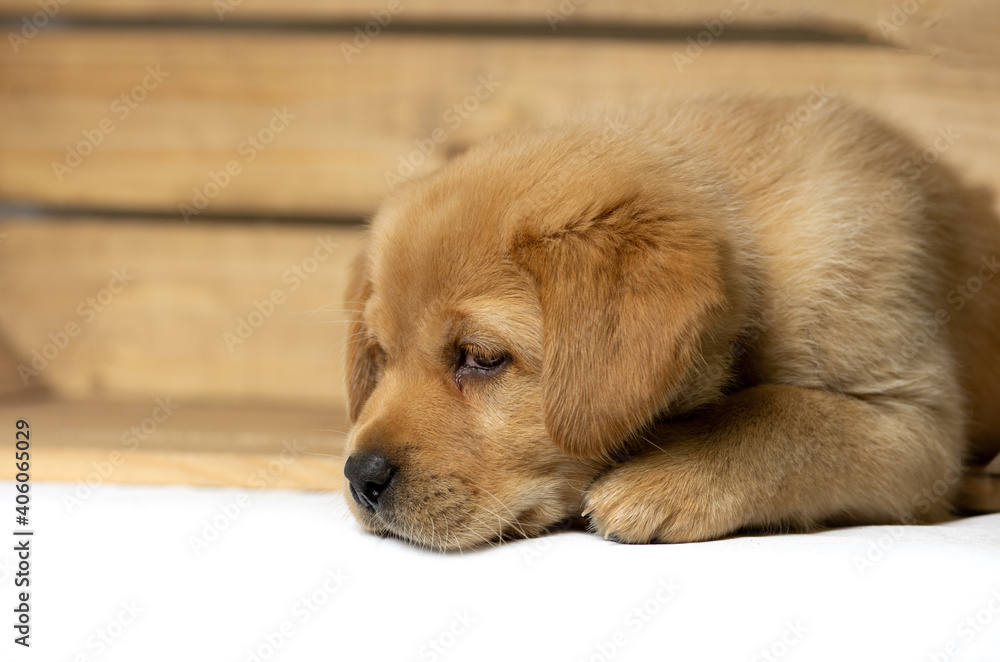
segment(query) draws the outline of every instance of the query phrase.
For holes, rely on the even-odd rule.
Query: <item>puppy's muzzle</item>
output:
[[[391,490],[397,467],[392,463],[381,452],[362,452],[351,455],[345,464],[344,473],[349,482],[349,491],[360,508],[375,512],[384,505],[388,494]]]

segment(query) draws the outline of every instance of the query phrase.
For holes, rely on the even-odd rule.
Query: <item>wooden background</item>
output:
[[[344,268],[358,246],[364,220],[387,190],[387,173],[426,173],[475,140],[521,120],[559,117],[579,105],[717,90],[840,92],[873,107],[929,144],[941,130],[957,137],[944,155],[973,181],[1000,191],[1000,20],[994,2],[856,0],[659,2],[600,0],[363,0],[40,0],[1,0],[5,42],[0,48],[0,405],[11,437],[17,417],[31,421],[35,445],[34,478],[80,481],[259,485],[293,487],[339,487],[345,421],[342,360]],[[425,156],[419,150],[439,128],[447,138]],[[157,399],[173,406],[169,417],[157,412]],[[0,477],[13,475],[5,460]]]

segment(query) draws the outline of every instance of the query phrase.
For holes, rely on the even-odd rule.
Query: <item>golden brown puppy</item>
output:
[[[984,461],[1000,450],[1000,228],[987,202],[968,191],[927,151],[843,100],[817,98],[711,98],[495,137],[465,153],[432,177],[405,186],[376,214],[366,251],[358,259],[348,300],[356,305],[348,356],[351,418],[348,503],[366,529],[437,548],[462,548],[510,537],[538,535],[564,519],[584,515],[599,535],[625,542],[699,541],[750,528],[799,530],[826,524],[936,521],[949,516],[964,461]]]

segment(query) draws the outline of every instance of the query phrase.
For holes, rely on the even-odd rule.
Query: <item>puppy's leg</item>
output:
[[[634,459],[616,466],[593,483],[587,492],[584,511],[599,534],[625,542],[682,542],[718,538],[744,527],[808,528],[823,523],[873,523],[935,521],[948,516],[950,494],[958,483],[961,446],[961,416],[945,407],[940,409],[882,396],[861,399],[842,394],[782,385],[763,385],[741,391],[690,420],[664,424],[647,436],[649,449]]]

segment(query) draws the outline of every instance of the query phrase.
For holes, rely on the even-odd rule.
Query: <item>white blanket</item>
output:
[[[1000,514],[926,527],[864,527],[813,534],[739,538],[701,544],[621,546],[584,533],[564,533],[463,554],[434,553],[362,533],[350,517],[340,494],[173,487],[99,486],[91,492],[73,484],[32,485],[30,580],[31,649],[14,644],[16,558],[13,535],[0,556],[0,583],[6,635],[0,659],[81,662],[333,660],[392,661],[417,660],[594,660],[763,660],[912,661],[1000,660]],[[13,513],[14,484],[0,482],[0,492]],[[11,513],[4,537],[16,529]]]

